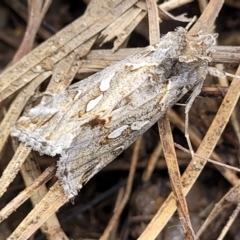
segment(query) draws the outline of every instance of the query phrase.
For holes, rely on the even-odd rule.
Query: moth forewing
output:
[[[61,154],[58,164],[57,175],[66,194],[69,198],[74,197],[82,186],[96,173],[115,158],[166,113],[166,111],[191,89],[199,89],[207,73],[207,66],[210,59],[211,47],[215,42],[215,37],[210,34],[187,35],[186,30],[179,28],[176,32],[171,32],[164,36],[156,46],[150,46],[139,52],[71,86],[65,91],[59,93],[46,103],[42,103],[20,118],[12,130],[12,136],[16,136],[22,142],[43,154],[54,155]],[[193,94],[190,103],[190,105],[197,94]]]

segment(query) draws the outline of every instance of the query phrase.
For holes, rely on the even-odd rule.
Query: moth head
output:
[[[212,53],[214,52],[213,47],[216,43],[217,34],[209,34],[207,33],[199,32],[196,34],[186,34],[185,37],[185,43],[183,48],[179,56],[179,61],[182,62],[187,62],[185,63],[193,62],[201,60],[206,60],[204,61],[210,62]]]

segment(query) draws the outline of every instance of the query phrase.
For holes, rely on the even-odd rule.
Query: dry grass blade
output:
[[[112,52],[114,52],[119,49],[119,48],[129,36],[131,33],[146,15],[146,11],[143,10],[137,7],[134,6],[127,11],[119,18],[105,29],[101,32],[101,37],[105,37],[102,43],[103,44],[115,38],[117,39],[114,42],[114,47],[112,48]],[[118,26],[117,28],[115,27]]]
[[[68,55],[61,60],[55,65],[53,73],[49,84],[46,90],[47,93],[54,94],[59,92],[62,90],[66,89],[71,83],[79,69],[82,63],[81,57],[82,58],[86,55],[87,55],[97,38],[97,35],[95,35]],[[44,96],[43,100],[46,100],[47,96]]]
[[[84,59],[83,58],[81,67],[78,71],[79,75],[81,73],[91,73],[99,71],[105,68],[110,65],[115,63],[123,59],[128,56],[137,52],[141,50],[141,48],[128,48],[126,49],[120,49],[116,52],[113,53],[112,50],[91,50],[87,56],[86,55],[86,59]],[[213,53],[212,62],[216,62],[216,63],[220,62],[225,63],[239,63],[240,61],[240,47],[219,46],[215,46],[214,48],[216,52]]]
[[[214,23],[221,9],[224,2],[224,0],[211,0],[198,20],[190,30],[189,32],[190,34],[197,33],[202,30],[206,31],[207,32],[211,32],[212,29],[214,25]]]
[[[9,185],[13,180],[16,176],[20,169],[20,168],[25,160],[28,156],[31,151],[31,148],[25,147],[25,146],[21,144],[22,146],[23,147],[19,147],[12,159],[8,166],[4,171],[1,177],[0,182],[1,184],[0,197],[6,192]]]
[[[28,189],[28,186],[35,186],[33,185],[39,186],[35,183],[37,179],[42,179],[46,180],[51,178],[53,174],[55,174],[56,170],[56,166],[54,165],[50,168],[46,169],[42,175],[41,171],[33,153],[30,153],[23,165],[21,167],[21,174],[22,176],[27,189]],[[44,235],[48,236],[48,240],[61,239],[67,239],[67,237],[63,230],[62,230],[56,214],[54,214],[48,218],[46,222],[45,222],[41,225],[40,229]],[[30,199],[32,203],[33,207],[37,206],[44,196],[47,194],[48,190],[44,183],[47,181],[42,181],[41,188],[37,189],[30,195]]]
[[[180,6],[185,5],[185,4],[193,1],[194,0],[182,0],[174,1],[176,0],[172,0],[165,2],[161,4],[161,8],[166,9],[164,10],[169,10],[180,7]]]
[[[52,69],[56,63],[86,41],[88,40],[102,30],[121,15],[134,4],[137,0],[128,0],[123,1],[119,0],[113,2],[109,0],[109,8],[106,9],[99,1],[91,1],[89,8],[93,7],[92,12],[97,11],[98,14],[90,15],[86,14],[78,19],[42,44],[18,62],[3,72],[0,76],[0,102],[35,78],[49,67]],[[112,12],[108,11],[110,7],[114,10]]]
[[[217,239],[218,240],[223,240],[229,230],[229,229],[233,223],[236,219],[239,214],[240,210],[240,203],[238,203],[238,204],[232,215],[229,217],[229,221],[227,223],[224,227],[220,235]]]
[[[201,236],[203,232],[209,225],[221,212],[229,203],[236,204],[237,204],[236,212],[237,211],[238,211],[240,199],[240,181],[238,181],[235,186],[230,189],[214,207],[213,209],[203,224],[200,228],[197,233],[198,238],[199,237]],[[231,218],[230,216],[230,221],[234,221],[235,218]]]
[[[56,166],[54,165],[53,165],[49,167],[37,178],[36,178],[34,182],[25,189],[15,198],[4,207],[0,212],[0,222],[1,222],[5,219],[16,209],[24,202],[37,190],[45,183],[54,175],[56,170]]]
[[[159,19],[157,5],[155,0],[146,0],[148,15],[149,29],[149,33],[150,45],[154,45],[155,44],[159,41],[160,37]]]
[[[19,240],[23,240],[29,238],[47,219],[53,214],[64,204],[70,200],[65,196],[65,195],[59,183],[57,183],[59,182],[55,183],[53,187],[51,187],[47,194],[41,201],[41,203],[36,206],[30,213],[21,223],[18,227],[11,235],[8,240],[18,239]]]
[[[224,168],[225,171],[225,169],[232,170],[238,172],[240,172],[240,169],[236,167],[231,166],[220,162],[218,162],[214,160],[202,157],[203,156],[194,153],[194,156],[203,160],[205,160],[216,165]],[[178,148],[185,152],[186,152],[190,154],[191,152],[187,149],[178,144],[175,143],[174,146],[175,144],[176,148]]]
[[[147,167],[146,167],[144,172],[142,176],[142,181],[145,182],[149,181],[151,177],[157,163],[157,162],[159,159],[162,153],[162,146],[160,140],[159,143],[158,142],[157,146],[151,155],[149,159]]]
[[[192,240],[196,239],[194,231],[191,222],[187,205],[185,197],[183,193],[183,188],[181,180],[180,170],[179,169],[173,141],[172,133],[168,117],[165,115],[158,123],[159,131],[163,147],[163,150],[164,154],[167,164],[172,188],[175,198],[180,221],[184,231],[185,239],[192,239]]]

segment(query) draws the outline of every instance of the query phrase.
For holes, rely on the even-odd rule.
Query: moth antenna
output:
[[[190,28],[194,23],[197,19],[197,16],[193,16],[193,17],[190,22],[189,22],[185,28],[187,30],[191,29]]]
[[[203,157],[201,155],[194,153],[194,157],[195,156],[203,160],[205,160],[209,162],[218,166],[224,167],[237,172],[240,172],[240,169],[236,167],[230,166],[230,165],[219,162],[218,161]],[[174,143],[175,147],[187,153],[190,153],[190,151],[182,146],[176,143]]]
[[[187,103],[186,102],[185,115],[185,138],[186,138],[190,153],[192,157],[193,160],[194,158],[194,153],[193,149],[189,135],[188,130],[189,116],[189,112],[194,101],[199,94],[200,94],[203,83],[204,82],[201,82],[197,84],[193,90],[193,91]]]
[[[240,76],[236,75],[226,72],[224,72],[225,75],[233,78],[237,78],[240,79]]]
[[[215,67],[209,67],[208,65],[208,74],[212,76],[219,77],[221,78],[227,76],[234,78],[240,78],[240,76],[229,73],[225,71],[223,71]]]

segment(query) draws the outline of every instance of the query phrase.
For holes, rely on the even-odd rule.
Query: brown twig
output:
[[[201,15],[198,20],[190,30],[189,33],[190,34],[198,33],[200,31],[211,32],[212,28],[213,30],[215,20],[217,17],[221,9],[224,2],[224,0],[211,0],[207,6],[204,10],[204,11]]]
[[[227,203],[232,203],[237,204],[238,211],[239,210],[239,206],[240,198],[239,199],[240,193],[240,182],[239,179],[235,186],[230,189],[214,207],[213,209],[205,221],[200,228],[197,233],[197,237],[199,237],[201,236],[203,232],[214,219],[220,214],[222,209],[224,209],[224,205],[225,207]],[[232,221],[236,218],[231,219],[230,217],[230,221]],[[225,233],[225,230],[224,231]]]
[[[167,163],[169,175],[173,193],[175,197],[177,208],[179,214],[179,218],[182,226],[184,230],[185,239],[192,239],[192,240],[196,239],[194,231],[191,222],[186,201],[185,197],[183,193],[183,189],[181,179],[180,171],[179,169],[173,141],[172,133],[168,117],[165,115],[158,123],[159,131],[163,148],[164,155]]]
[[[146,0],[148,16],[149,28],[149,33],[150,45],[154,45],[159,41],[160,37],[160,32],[159,21],[158,10],[157,5],[155,0]]]
[[[43,1],[45,0],[34,1],[28,0],[29,13],[28,17],[28,21],[27,28],[25,32],[24,37],[21,44],[12,61],[11,64],[13,64],[23,57],[25,55],[32,49],[34,41],[36,35],[40,25],[51,3],[51,0],[49,0]]]
[[[149,181],[155,168],[160,156],[161,156],[162,152],[162,146],[160,141],[157,145],[157,146],[154,150],[149,159],[147,167],[146,167],[144,172],[142,176],[142,181],[145,182]]]

